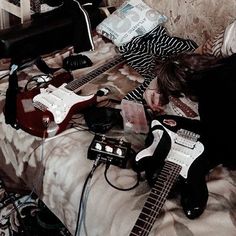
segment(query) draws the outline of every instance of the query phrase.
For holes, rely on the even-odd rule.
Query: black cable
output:
[[[38,74],[40,75],[36,75],[30,78],[25,85],[24,90],[24,91],[28,91],[36,87],[39,87],[45,84],[53,79],[53,77],[49,74]],[[36,86],[32,86],[34,85],[33,82],[34,82]],[[31,87],[28,86],[31,84]]]
[[[6,124],[10,124],[13,128],[17,129],[19,128],[17,122],[16,114],[17,108],[16,110],[17,104],[17,95],[19,91],[18,81],[17,72],[19,66],[16,64],[12,64],[9,69],[10,70],[8,83],[8,87],[6,91],[5,108],[5,122]]]
[[[22,70],[34,64],[35,62],[35,57],[34,59],[30,59],[26,61],[23,62],[23,64],[17,63],[19,67],[18,66],[18,71]],[[9,72],[4,75],[0,77],[0,81],[1,80],[10,75],[10,72]]]
[[[121,191],[129,191],[135,188],[139,185],[141,175],[140,174],[137,170],[136,174],[137,172],[137,180],[136,184],[129,188],[123,189],[116,186],[112,184],[109,180],[107,176],[107,172],[110,166],[110,163],[108,162],[107,161],[104,173],[104,176],[108,184],[114,188]]]
[[[36,57],[35,64],[36,66],[42,73],[47,74],[53,74],[60,69],[61,69],[60,67],[56,68],[52,68],[48,66],[46,62],[41,58],[43,57],[38,57],[37,59]]]
[[[0,77],[0,80],[4,79],[5,77],[9,76],[9,73],[8,73],[4,74],[4,75]]]
[[[37,57],[35,58],[31,58],[26,60],[22,62],[18,62],[17,60],[17,63],[13,62],[11,63],[14,64],[18,64],[18,72],[26,68],[35,64],[36,66],[42,73],[47,74],[52,74],[62,68],[50,68],[46,63],[41,57]],[[1,80],[10,75],[10,72],[7,73],[0,77],[0,81]]]
[[[77,232],[78,233],[80,229],[79,227],[81,222],[80,221],[82,209],[84,195],[85,193],[85,191],[87,187],[89,180],[91,180],[92,177],[94,172],[96,169],[100,164],[99,159],[100,161],[100,157],[98,154],[98,156],[94,162],[92,169],[89,173],[86,178],[83,186],[81,195],[80,200],[79,209],[77,217],[76,227],[75,234],[73,235],[77,236]]]
[[[20,212],[17,205],[16,204],[13,198],[11,197],[13,196],[10,196],[10,200],[12,204],[14,209],[15,209],[16,213],[17,214],[20,225],[19,224],[20,232],[20,233],[25,235],[26,236],[30,236],[30,234],[29,234],[26,226],[24,222]]]

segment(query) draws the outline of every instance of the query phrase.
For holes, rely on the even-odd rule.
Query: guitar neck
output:
[[[170,96],[170,100],[174,105],[178,107],[184,112],[187,117],[191,117],[194,118],[198,116],[199,115],[190,108],[190,107],[180,100],[180,98],[177,98]]]
[[[136,222],[130,234],[130,236],[147,236],[151,230],[152,227],[156,219],[166,200],[169,192],[174,183],[177,179],[181,170],[181,166],[169,161],[166,161],[164,166],[159,175],[157,180],[150,193]]]
[[[72,81],[66,85],[66,88],[72,91],[75,91],[79,89],[80,87],[89,82],[95,78],[99,75],[111,68],[125,61],[125,60],[121,55],[117,55],[119,56],[114,57],[114,59],[92,71],[86,75],[78,79],[76,79]]]

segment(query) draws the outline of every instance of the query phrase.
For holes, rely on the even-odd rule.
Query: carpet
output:
[[[56,236],[72,236],[57,217],[53,214],[39,198],[33,193],[26,195],[21,194],[13,192],[8,192],[4,186],[4,182],[0,180],[0,236],[47,236],[51,235]]]

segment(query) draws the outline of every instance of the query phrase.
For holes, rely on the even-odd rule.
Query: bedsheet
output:
[[[45,140],[31,135],[21,130],[16,130],[5,124],[3,110],[7,82],[7,78],[0,81],[1,98],[0,103],[0,141],[1,145],[0,152],[0,176],[5,179],[8,186],[17,189],[33,189],[55,215],[62,221],[72,234],[75,232],[81,194],[85,180],[94,165],[92,160],[87,159],[88,148],[95,134],[88,131],[82,114],[77,114],[73,119],[72,126],[57,136],[49,138]],[[188,235],[198,236],[211,235],[224,236],[236,236],[236,171],[228,169],[220,165],[210,172],[206,179],[209,192],[209,198],[206,210],[201,217],[195,220],[190,220],[186,218],[181,208],[178,196],[167,200],[151,231],[149,236],[174,235],[178,236]],[[150,191],[150,188],[144,178],[135,189],[128,191],[120,191],[114,188],[107,183],[104,176],[105,165],[100,165],[95,171],[87,189],[85,209],[82,211],[83,221],[79,228],[81,236],[125,236],[129,234],[139,214]],[[131,90],[144,80],[125,63],[103,73],[82,89],[84,94],[93,93],[100,88],[109,87],[112,99],[119,101]],[[90,52],[84,52],[94,63],[93,67],[76,70],[71,73],[76,79],[110,60],[117,54],[117,49],[109,42],[105,42],[100,36],[95,36],[96,51]],[[136,183],[137,179],[136,173],[130,167],[123,169],[112,165],[108,170],[108,177],[111,183],[121,188],[128,188]],[[198,119],[197,104],[183,98],[177,101],[173,98],[165,108],[165,113]],[[131,145],[136,152],[144,147],[145,134],[126,133],[120,128],[115,127],[106,134],[109,137],[124,137]],[[73,48],[67,48],[43,57],[47,64],[52,67],[61,67],[63,58],[73,53]],[[20,87],[24,85],[27,79],[40,71],[33,65],[18,73]],[[118,106],[104,100],[100,105],[107,106],[111,105]],[[2,65],[7,64],[7,61],[1,61]]]

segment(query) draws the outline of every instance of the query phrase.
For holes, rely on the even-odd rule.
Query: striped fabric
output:
[[[226,30],[223,30],[220,32],[212,38],[209,39],[203,44],[202,49],[202,54],[210,55],[214,55],[216,57],[222,57],[222,53],[221,51],[224,39],[224,31]]]
[[[126,62],[140,74],[144,77],[144,82],[137,88],[126,95],[125,99],[131,100],[142,101],[142,97],[143,93],[148,86],[151,80],[155,77],[155,73],[156,59],[164,59],[170,56],[179,54],[183,52],[194,51],[197,47],[196,43],[191,40],[182,39],[177,37],[173,37],[169,36],[165,28],[161,24],[147,34],[135,37],[129,42],[123,45],[118,48],[119,51],[126,60]]]

